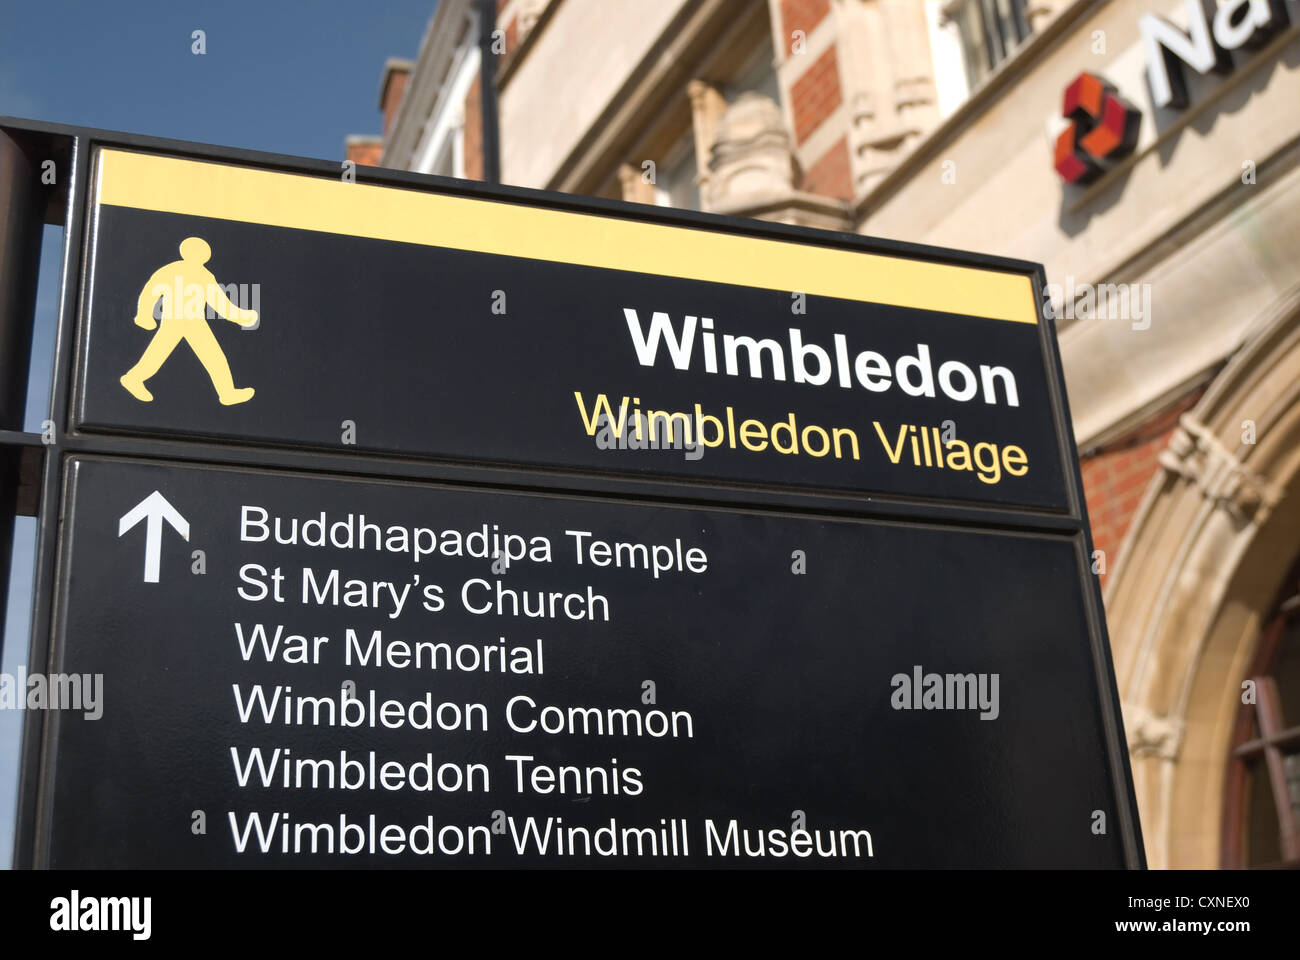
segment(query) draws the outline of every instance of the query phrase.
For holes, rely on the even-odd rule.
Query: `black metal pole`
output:
[[[29,147],[0,127],[0,430],[22,431],[26,397],[36,291],[45,202],[37,161]],[[5,444],[0,445],[0,611],[7,599],[22,447]]]
[[[27,378],[45,198],[40,182],[40,172],[36,159],[26,146],[4,129],[0,128],[0,429],[21,430],[27,387]]]
[[[499,131],[496,80],[496,55],[493,51],[493,35],[496,28],[496,0],[479,0],[480,90],[484,181],[493,184],[500,183]]]

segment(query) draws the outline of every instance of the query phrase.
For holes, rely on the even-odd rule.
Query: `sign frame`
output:
[[[339,163],[12,118],[0,118],[0,128],[34,155],[67,157],[55,186],[26,185],[45,194],[48,222],[65,224],[50,406],[54,442],[17,429],[0,430],[0,445],[40,451],[38,524],[31,634],[27,662],[34,667],[58,662],[56,597],[64,560],[60,553],[65,504],[65,460],[82,455],[214,464],[382,480],[430,481],[454,486],[647,502],[666,501],[692,506],[811,516],[819,519],[858,518],[1037,532],[1070,541],[1075,555],[1115,812],[1126,868],[1142,869],[1146,864],[1098,577],[1091,572],[1093,548],[1054,325],[1041,313],[1046,283],[1044,267],[1029,262],[781,224],[367,167],[356,167],[356,182],[748,236],[1017,274],[1027,278],[1040,311],[1037,327],[1068,507],[1064,512],[1035,508],[932,501],[902,496],[867,496],[747,483],[673,480],[586,471],[492,465],[202,440],[77,431],[73,410],[81,336],[88,295],[87,254],[93,228],[91,169],[95,150],[104,146],[338,180]],[[24,720],[14,859],[16,868],[39,868],[48,865],[45,807],[55,761],[48,714],[31,710]]]

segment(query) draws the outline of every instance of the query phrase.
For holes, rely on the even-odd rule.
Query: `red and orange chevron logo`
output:
[[[1118,96],[1114,87],[1096,75],[1084,71],[1065,90],[1062,115],[1072,122],[1058,137],[1055,148],[1055,170],[1068,183],[1086,184],[1097,178],[1104,170],[1102,161],[1115,160],[1131,152],[1136,144],[1141,114]]]

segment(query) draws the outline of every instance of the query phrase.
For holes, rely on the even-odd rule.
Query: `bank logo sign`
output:
[[[1092,74],[1084,72],[1066,89],[1062,115],[1072,122],[1058,137],[1055,153],[1055,169],[1067,183],[1088,183],[1102,173],[1102,161],[1117,159],[1131,152],[1136,143],[1140,114],[1117,95],[1114,87]]]
[[[1066,184],[1089,184],[1139,146],[1144,113],[1185,109],[1192,104],[1192,76],[1227,75],[1235,69],[1234,52],[1254,53],[1267,45],[1292,25],[1291,0],[1185,0],[1174,9],[1180,22],[1176,24],[1156,13],[1146,13],[1138,19],[1140,45],[1120,55],[1105,76],[1089,72],[1081,73],[1065,90],[1061,115],[1051,123],[1054,169]],[[1134,104],[1148,104],[1147,112]]]

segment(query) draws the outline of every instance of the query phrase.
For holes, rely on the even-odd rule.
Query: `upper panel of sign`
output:
[[[1067,501],[1044,352],[1030,277],[1019,273],[708,229],[105,148],[97,156],[87,306],[80,338],[78,428],[626,475],[753,484],[1065,510]]]

